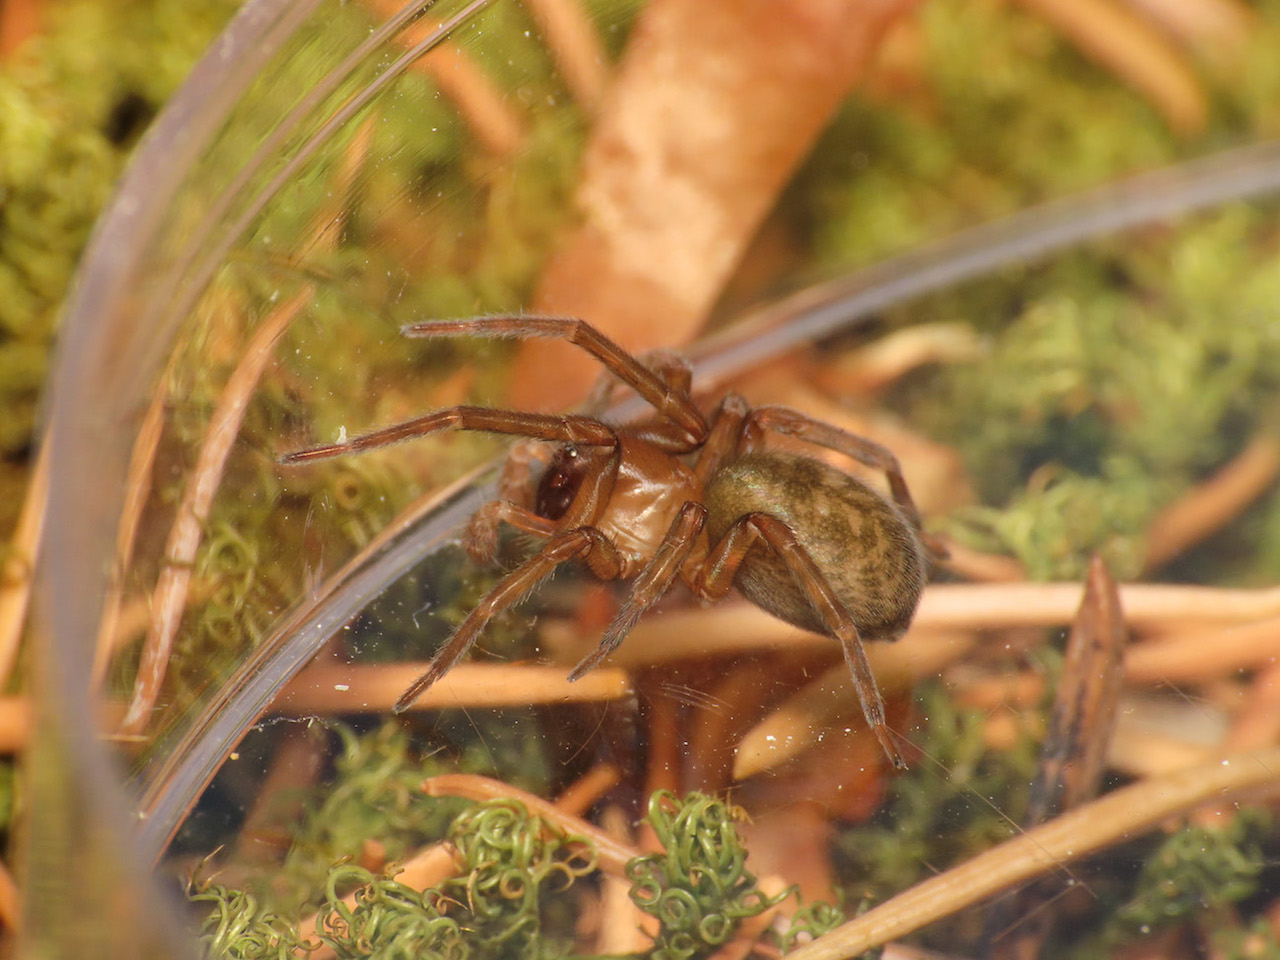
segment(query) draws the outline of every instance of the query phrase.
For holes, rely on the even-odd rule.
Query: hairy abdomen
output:
[[[707,528],[712,546],[719,541],[738,518],[751,513],[769,514],[789,525],[852,615],[862,637],[869,640],[895,640],[906,628],[915,611],[926,576],[923,550],[913,527],[896,505],[859,480],[817,460],[775,452],[747,454],[723,466],[708,483],[705,500],[709,512]],[[830,633],[777,553],[759,542],[748,553],[735,579],[736,586],[755,604],[792,624],[820,633]]]

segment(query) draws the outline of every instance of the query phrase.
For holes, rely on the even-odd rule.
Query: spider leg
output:
[[[699,452],[694,471],[699,487],[703,489],[726,459],[735,454],[743,444],[745,428],[750,407],[741,395],[729,392],[723,398],[713,417],[707,439]]]
[[[397,714],[406,711],[418,697],[450,669],[470,648],[486,625],[497,615],[518,603],[561,564],[576,558],[585,558],[593,572],[602,579],[617,579],[622,565],[616,549],[603,533],[591,527],[581,527],[555,536],[533,557],[502,578],[467,616],[449,639],[433,657],[426,671],[413,682],[398,699],[393,709]]]
[[[478,563],[489,563],[496,553],[501,522],[506,522],[528,533],[548,539],[555,532],[552,525],[533,511],[534,465],[539,464],[545,469],[551,457],[547,445],[539,441],[523,440],[513,444],[501,469],[497,484],[498,499],[485,504],[472,517],[468,523],[462,539],[464,549]]]
[[[575,681],[601,663],[623,640],[646,610],[664,595],[679,575],[684,564],[695,546],[707,516],[707,509],[698,503],[686,502],[659,546],[653,558],[639,574],[629,596],[610,624],[595,651],[582,660],[567,677],[571,681]]]
[[[859,633],[851,615],[821,571],[787,524],[769,514],[753,513],[740,517],[711,549],[694,582],[695,592],[707,599],[719,599],[728,592],[738,571],[752,546],[762,542],[775,551],[841,648],[852,676],[865,718],[892,764],[899,769],[906,769],[906,764],[886,724],[884,706]]]
[[[869,439],[816,419],[794,409],[782,406],[762,406],[751,411],[743,430],[748,444],[757,442],[749,436],[753,430],[757,439],[761,430],[767,429],[794,436],[809,442],[844,454],[868,466],[883,472],[887,479],[892,496],[919,534],[922,541],[937,559],[946,559],[949,553],[940,541],[923,531],[918,510],[910,493],[896,456],[885,447]]]
[[[541,440],[575,444],[584,446],[617,447],[617,435],[607,425],[588,417],[573,415],[558,416],[466,406],[457,406],[437,411],[352,438],[287,453],[278,458],[281,464],[294,464],[367,451],[445,430],[468,430],[520,436]]]
[[[707,434],[706,423],[678,378],[654,371],[585,321],[574,318],[533,315],[513,315],[419,322],[402,327],[402,334],[409,337],[466,336],[505,338],[534,338],[563,339],[583,349],[634,390],[664,418],[677,428],[672,449],[683,451],[696,448]]]

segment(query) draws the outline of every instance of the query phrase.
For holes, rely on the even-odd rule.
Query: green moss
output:
[[[1271,829],[1271,819],[1254,814],[1243,814],[1227,820],[1222,827],[1185,826],[1166,838],[1144,865],[1130,897],[1116,911],[1109,923],[1109,935],[1118,942],[1190,919],[1203,920],[1214,915],[1225,918],[1225,909],[1250,897],[1258,890],[1260,874],[1267,862],[1259,840]]]
[[[921,761],[892,782],[886,802],[873,821],[841,832],[835,850],[838,871],[849,902],[878,902],[932,874],[1014,836],[1035,767],[1039,744],[1028,735],[1012,749],[992,750],[985,745],[983,730],[985,715],[979,711],[959,709],[940,682],[928,684],[917,692]]]
[[[373,736],[343,735],[347,747],[339,764],[337,785],[305,819],[298,842],[281,871],[261,891],[206,882],[192,884],[191,900],[213,905],[202,925],[206,957],[271,958],[324,943],[341,958],[413,955],[471,960],[571,956],[577,900],[575,887],[597,870],[594,844],[528,812],[518,801],[501,799],[478,803],[424,797],[417,786],[429,767],[411,759],[406,740],[389,725]],[[720,800],[694,793],[680,800],[660,791],[649,802],[647,819],[663,850],[627,863],[633,901],[661,922],[651,960],[706,957],[731,938],[742,920],[755,916],[792,893],[766,897],[745,865],[746,851],[732,821],[739,813]],[[460,869],[434,889],[417,892],[393,880],[394,868],[380,875],[341,859],[330,868],[322,857],[356,849],[370,836],[380,840],[393,860],[432,840],[446,840],[456,852]],[[776,932],[776,942],[784,953],[802,937],[823,934],[843,920],[842,913],[826,904],[816,903],[798,910],[790,926]],[[316,927],[302,930],[286,919],[315,911]],[[325,842],[303,846],[305,835],[318,830]],[[354,905],[343,904],[342,897],[357,889]],[[310,875],[310,884],[282,880]]]

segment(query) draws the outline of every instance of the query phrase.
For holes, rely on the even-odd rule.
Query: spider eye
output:
[[[586,466],[575,448],[567,446],[556,453],[539,483],[535,504],[535,511],[539,516],[552,520],[559,520],[567,513],[576,496],[586,472]]]

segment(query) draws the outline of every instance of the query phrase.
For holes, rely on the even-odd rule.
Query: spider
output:
[[[708,420],[691,398],[691,365],[680,355],[662,350],[638,360],[582,319],[523,315],[420,322],[402,328],[407,337],[551,338],[565,340],[584,350],[655,409],[654,418],[619,427],[587,414],[548,415],[470,406],[451,407],[356,437],[288,453],[279,460],[288,465],[361,452],[443,430],[475,430],[522,437],[552,451],[539,478],[529,443],[515,447],[499,477],[499,499],[482,507],[469,522],[463,545],[478,562],[493,561],[502,523],[545,541],[536,554],[502,577],[467,616],[394,706],[399,714],[463,657],[492,618],[521,600],[561,565],[576,558],[604,581],[634,578],[634,585],[595,650],[568,674],[573,681],[598,665],[617,647],[642,615],[679,579],[701,600],[719,601],[735,586],[753,603],[790,624],[834,638],[841,644],[867,722],[896,768],[906,764],[885,722],[884,708],[862,641],[896,639],[905,631],[917,607],[931,558],[945,553],[924,531],[895,456],[879,444],[780,405],[751,408],[738,393],[725,393]],[[890,497],[818,459],[766,449],[762,440],[770,430],[842,453],[885,473]],[[606,375],[595,392],[595,406],[602,408],[616,382]]]

